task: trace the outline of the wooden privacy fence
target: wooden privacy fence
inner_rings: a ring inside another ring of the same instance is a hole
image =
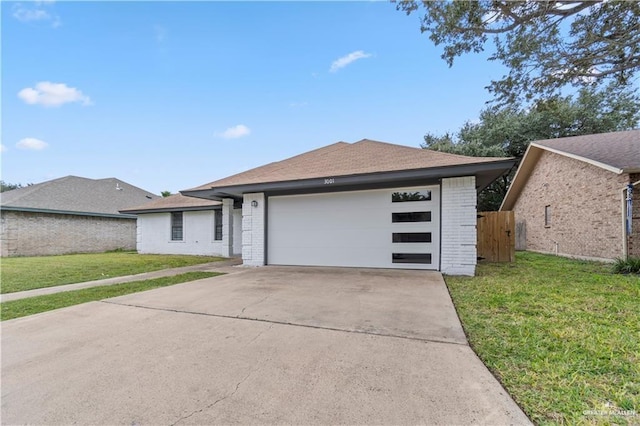
[[[515,223],[513,211],[497,211],[495,212],[479,212],[477,218],[477,254],[479,259],[483,259],[492,262],[513,262],[515,259]]]

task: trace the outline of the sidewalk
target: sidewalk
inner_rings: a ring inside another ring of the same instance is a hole
[[[73,290],[137,281],[159,278],[197,271],[232,273],[243,271],[238,266],[242,264],[241,258],[232,258],[227,260],[201,264],[177,268],[166,269],[132,275],[111,278],[86,282],[56,286],[4,294],[0,295],[0,303],[32,297],[51,294]]]

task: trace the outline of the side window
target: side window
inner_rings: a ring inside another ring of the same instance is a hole
[[[223,230],[222,217],[222,211],[220,210],[215,210],[214,213],[214,241],[218,241],[222,240]]]
[[[171,241],[183,241],[183,212],[171,212]]]
[[[546,205],[544,211],[544,219],[545,227],[550,227],[551,225],[551,207],[550,205]]]

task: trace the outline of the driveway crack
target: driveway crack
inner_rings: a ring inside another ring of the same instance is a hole
[[[270,296],[271,295],[268,295],[256,302],[248,304],[248,305],[244,307],[238,316],[239,317],[244,314],[245,310],[250,307],[258,305],[262,303],[267,300]]]
[[[174,426],[183,421],[191,417],[196,414],[200,413],[213,407],[219,403],[235,395],[239,389],[240,386],[252,375],[255,370],[252,370],[241,380],[236,384],[234,390],[230,393],[218,399],[212,403],[200,409],[194,411],[187,415],[180,418],[175,422],[170,425]]]
[[[263,330],[255,336],[252,340],[248,342],[246,346],[248,346],[249,345],[255,341],[265,333],[269,331],[273,328],[274,324],[272,322],[269,327],[267,329]]]

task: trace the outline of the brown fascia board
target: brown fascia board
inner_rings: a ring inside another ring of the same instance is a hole
[[[334,188],[338,191],[343,187],[363,186],[363,187],[397,183],[402,186],[402,182],[413,181],[420,179],[431,180],[444,178],[475,175],[484,172],[488,173],[492,171],[498,173],[494,179],[507,172],[517,163],[515,158],[505,158],[500,160],[487,162],[445,166],[428,168],[341,176],[334,176],[286,181],[257,183],[195,190],[184,190],[179,192],[183,195],[206,199],[241,198],[243,193],[287,191]],[[484,189],[488,184],[477,189]]]

